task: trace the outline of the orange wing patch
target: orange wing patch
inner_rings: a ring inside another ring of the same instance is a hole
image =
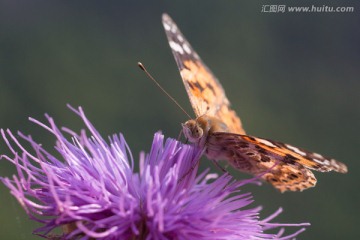
[[[197,117],[204,115],[214,116],[223,121],[227,126],[230,132],[241,134],[245,134],[240,118],[237,115],[230,107],[230,103],[226,96],[222,87],[214,76],[201,61],[194,62],[189,60],[184,62],[185,67],[180,72],[186,89],[195,113]]]
[[[183,63],[184,67],[180,72],[190,99],[192,105],[194,109],[196,116],[200,116],[206,113],[212,112],[213,114],[215,111],[214,106],[221,104],[216,101],[223,99],[223,91],[216,86],[217,85],[211,74],[202,66],[200,62],[196,62],[188,60]],[[196,109],[203,104],[207,107],[204,109]]]
[[[229,108],[230,107],[226,105],[222,105],[216,113],[216,117],[217,117],[220,119],[228,126],[229,132],[234,133],[241,134],[245,134],[245,130],[243,129],[241,120],[240,119],[237,115],[236,112]]]
[[[272,184],[273,186],[281,192],[290,191],[302,191],[311,187],[315,187],[317,181],[315,177],[311,171],[307,169],[300,165],[293,166],[282,163],[280,163],[272,168],[270,168],[269,172],[264,174],[261,178]]]

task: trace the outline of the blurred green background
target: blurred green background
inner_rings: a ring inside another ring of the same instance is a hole
[[[358,226],[360,214],[360,162],[356,154],[359,146],[360,91],[360,7],[359,1],[210,1],[125,1],[0,1],[0,127],[31,133],[33,137],[50,149],[55,140],[45,131],[27,121],[29,116],[42,120],[44,112],[52,115],[59,125],[77,130],[83,127],[81,121],[66,107],[67,103],[84,108],[88,116],[104,137],[116,132],[123,132],[135,156],[142,150],[149,150],[154,132],[161,129],[167,137],[177,137],[180,130],[180,123],[188,119],[138,68],[136,64],[140,60],[168,92],[191,113],[191,108],[161,24],[161,14],[166,11],[176,22],[195,49],[221,81],[234,108],[242,118],[245,128],[249,134],[285,142],[334,157],[346,163],[350,172],[345,175],[334,173],[317,173],[318,183],[317,187],[301,193],[279,193],[266,184],[261,187],[247,186],[245,190],[254,192],[256,205],[264,205],[263,218],[282,206],[285,212],[275,221],[290,222],[311,222],[311,226],[298,239],[360,239]],[[36,224],[29,220],[7,189],[0,185],[0,239],[39,239],[31,234]],[[355,13],[261,13],[263,4],[283,4],[289,6],[355,6]],[[1,176],[10,176],[15,173],[15,169],[2,160],[0,167]],[[202,167],[219,171],[209,161],[203,160]],[[4,143],[0,140],[0,153],[8,153]],[[238,180],[249,176],[237,173]]]

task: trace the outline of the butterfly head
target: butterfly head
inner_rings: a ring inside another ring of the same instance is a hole
[[[202,127],[197,120],[191,119],[193,120],[189,120],[182,124],[183,132],[185,136],[190,142],[194,143],[199,142],[199,140],[203,137],[204,131]]]

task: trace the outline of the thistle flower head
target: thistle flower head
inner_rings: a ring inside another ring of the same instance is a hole
[[[44,225],[33,232],[48,238],[56,227],[67,227],[62,238],[69,239],[79,238],[84,239],[94,238],[99,239],[290,239],[305,230],[302,228],[290,235],[284,236],[284,227],[290,226],[301,227],[309,224],[289,224],[269,223],[281,212],[281,208],[271,216],[263,220],[259,218],[260,207],[248,207],[254,201],[250,193],[241,193],[240,188],[245,182],[234,181],[227,173],[219,177],[206,171],[197,175],[198,162],[201,156],[201,150],[172,139],[164,140],[162,133],[156,133],[149,154],[141,153],[139,161],[139,172],[134,171],[134,160],[129,148],[121,134],[115,134],[105,141],[85,116],[81,108],[73,111],[80,116],[85,124],[90,136],[83,130],[78,134],[66,128],[59,129],[52,118],[47,116],[48,126],[34,119],[30,120],[49,131],[57,139],[55,148],[60,157],[55,157],[29,136],[19,133],[19,137],[31,144],[32,151],[27,151],[10,130],[1,130],[2,137],[14,156],[1,156],[17,166],[17,174],[10,178],[2,176],[1,181],[7,186],[31,218]],[[266,231],[275,228],[281,228],[276,234],[266,233]]]

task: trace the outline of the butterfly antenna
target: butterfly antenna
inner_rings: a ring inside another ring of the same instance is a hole
[[[193,119],[192,118],[184,109],[168,92],[156,81],[146,69],[142,63],[140,62],[138,62],[138,66],[139,66],[141,70],[143,70],[150,79],[158,86],[161,90],[162,91],[176,104],[189,118],[189,119]]]

